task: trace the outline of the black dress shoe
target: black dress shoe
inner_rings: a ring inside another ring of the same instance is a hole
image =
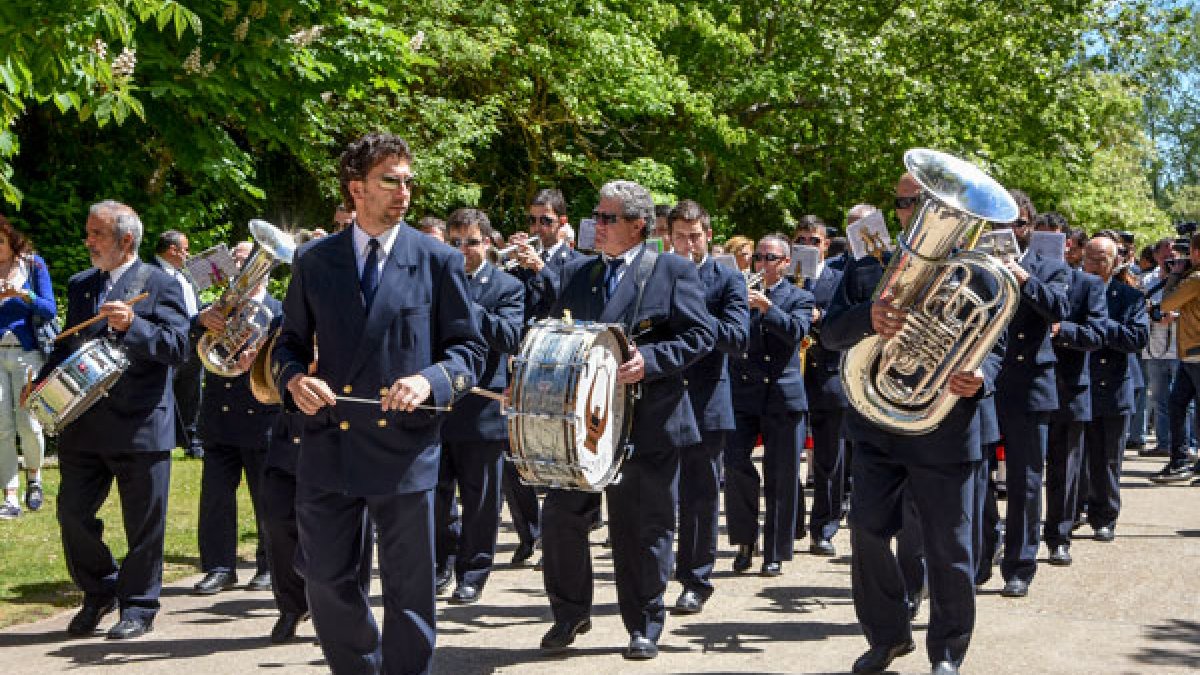
[[[732,568],[734,572],[742,573],[749,569],[752,563],[754,549],[753,545],[739,545],[734,559]]]
[[[454,578],[453,570],[448,569],[438,573],[435,578],[435,592],[439,595],[443,593],[448,589]]]
[[[270,635],[270,642],[273,644],[284,644],[291,640],[295,635],[298,624],[302,621],[308,618],[308,613],[282,612],[272,628]]]
[[[947,661],[940,661],[933,665],[932,672],[931,670],[932,675],[958,675],[959,671],[958,667],[951,662]]]
[[[1048,559],[1049,564],[1055,566],[1068,566],[1072,564],[1072,558],[1069,552],[1069,547],[1064,544],[1053,547]]]
[[[269,570],[255,574],[247,584],[246,589],[254,591],[267,591],[272,589],[272,579]]]
[[[658,654],[658,648],[655,642],[638,633],[633,633],[626,651],[623,656],[627,659],[636,660],[647,660],[655,658]]]
[[[72,637],[84,637],[93,634],[103,616],[107,615],[116,609],[117,605],[115,599],[102,603],[89,603],[85,602],[79,611],[72,619],[68,625],[67,630],[68,635]]]
[[[677,614],[695,614],[701,612],[706,601],[699,592],[691,589],[684,589],[674,605],[674,612]]]
[[[513,554],[511,565],[516,566],[524,565],[532,556],[535,550],[535,542],[520,542]]]
[[[809,550],[810,554],[829,557],[836,556],[836,549],[832,542],[826,539],[816,539],[810,545]]]
[[[1160,484],[1166,484],[1178,482],[1184,482],[1192,478],[1193,474],[1192,468],[1185,462],[1171,461],[1159,472],[1150,476],[1148,480]]]
[[[1001,596],[1012,598],[1023,598],[1027,596],[1029,583],[1020,579],[1011,579],[1005,583],[1005,585],[1001,591]]]
[[[1159,447],[1139,449],[1138,457],[1154,457],[1163,458],[1171,456],[1168,448],[1159,446]]]
[[[479,587],[471,584],[459,584],[455,589],[451,596],[449,601],[453,604],[472,604],[478,601],[482,595]]]
[[[915,620],[919,612],[922,601],[919,595],[916,599],[910,599],[905,601],[908,611],[908,615],[911,622]]]
[[[584,618],[577,621],[561,621],[555,623],[542,639],[540,649],[543,654],[557,654],[564,651],[573,643],[576,636],[590,631],[592,626],[589,618]]]
[[[777,577],[782,575],[782,564],[779,562],[764,562],[761,569],[761,575],[767,577]]]
[[[200,595],[211,595],[234,588],[237,583],[236,573],[230,572],[215,571],[209,573],[200,581],[194,585],[194,593]]]
[[[1107,526],[1102,526],[1095,529],[1093,536],[1094,540],[1102,542],[1112,542],[1115,538],[1115,531],[1113,527]]]
[[[917,646],[910,640],[905,643],[883,647],[872,647],[855,661],[852,668],[852,672],[857,675],[866,674],[881,673],[886,670],[893,660],[913,652]]]
[[[153,630],[151,620],[145,620],[138,618],[123,618],[107,632],[107,638],[115,640],[128,639],[133,639],[141,636]]]

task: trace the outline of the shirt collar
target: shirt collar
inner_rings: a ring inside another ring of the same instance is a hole
[[[471,270],[465,270],[468,277],[472,279],[479,275],[484,269],[487,263],[486,259],[480,261],[480,263],[475,269]]]
[[[546,253],[546,259],[549,259],[556,255],[565,244],[566,243],[562,241],[557,241],[554,245],[550,247]]]
[[[109,276],[109,288],[115,287],[115,286],[123,275],[137,262],[137,257],[135,256],[125,263],[108,272]]]
[[[619,258],[623,260],[624,265],[630,265],[645,246],[644,242],[642,243],[636,244],[618,256],[610,256],[606,254],[602,254],[602,258],[606,264],[614,258]]]
[[[158,255],[155,256],[155,257],[161,267],[165,270],[176,273],[180,272],[180,269],[175,266],[169,261]]]
[[[355,222],[352,228],[352,234],[355,252],[363,260],[369,253],[368,247],[371,237]],[[382,255],[384,259],[389,257],[399,229],[399,222],[374,238],[379,241]]]
[[[774,284],[768,288],[767,287],[767,292],[774,292],[779,286],[787,281],[786,277],[781,276],[779,280]]]

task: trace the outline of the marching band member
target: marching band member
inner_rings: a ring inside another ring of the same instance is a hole
[[[679,533],[674,576],[684,587],[673,608],[678,613],[698,613],[714,590],[710,577],[715,563],[718,541],[721,464],[726,435],[735,428],[728,370],[729,354],[739,355],[746,350],[749,316],[744,278],[738,271],[717,264],[707,251],[712,235],[709,213],[697,202],[683,199],[667,215],[667,229],[674,252],[693,261],[705,293],[705,300],[715,335],[715,350],[685,371],[685,384],[702,437],[701,443],[682,450],[679,480]]]
[[[88,340],[108,334],[126,354],[131,364],[109,392],[61,432],[58,440],[61,480],[57,509],[68,571],[84,594],[83,605],[66,630],[73,638],[91,635],[104,615],[119,607],[121,620],[108,631],[109,639],[137,638],[150,630],[160,605],[163,547],[170,475],[170,451],[176,445],[172,371],[187,359],[189,322],[180,285],[157,268],[137,260],[137,251],[143,232],[142,223],[132,208],[114,201],[103,201],[91,206],[86,225],[88,251],[94,268],[74,275],[68,282],[67,329],[97,314],[105,319],[58,343],[41,373],[42,378]],[[103,523],[95,516],[116,480],[129,551],[119,566],[103,539]],[[132,305],[130,300],[145,291],[149,297]]]
[[[663,597],[670,573],[681,450],[702,441],[684,385],[684,369],[712,350],[714,341],[695,264],[672,255],[658,255],[643,243],[654,218],[654,202],[648,190],[632,181],[614,181],[603,185],[595,212],[597,256],[581,257],[565,265],[553,288],[558,292],[550,314],[554,317],[568,309],[576,320],[624,324],[630,331],[637,350],[616,372],[619,385],[641,384],[642,391],[632,413],[631,456],[623,463],[621,479],[607,488],[613,562],[620,614],[630,639],[625,658],[648,659],[656,657],[666,615]],[[602,502],[598,494],[550,489],[545,500],[543,518],[544,578],[555,622],[540,643],[544,654],[562,653],[580,633],[590,631],[593,575],[587,534]]]
[[[759,532],[760,494],[765,493],[766,504],[762,574],[773,577],[782,574],[782,563],[792,559],[797,516],[804,497],[799,485],[799,465],[805,437],[805,426],[808,407],[798,350],[812,323],[813,294],[788,282],[785,278],[791,258],[791,244],[784,235],[771,234],[760,239],[754,258],[756,271],[763,273],[762,287],[749,289],[750,325],[747,351],[733,358],[730,367],[736,429],[725,453],[726,482],[725,487],[727,523],[730,542],[739,548],[732,567],[739,573],[750,567]],[[764,453],[762,478],[750,458],[758,435],[762,434]]]

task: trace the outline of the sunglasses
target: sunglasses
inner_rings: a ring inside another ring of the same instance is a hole
[[[597,222],[606,225],[614,225],[622,216],[618,214],[610,213],[606,213],[598,211],[593,211],[592,216]]]
[[[814,246],[819,246],[823,240],[818,236],[805,236],[801,235],[794,238],[794,243],[798,244]]]
[[[896,209],[906,209],[914,207],[918,202],[920,198],[917,194],[913,196],[897,196],[894,201],[894,205]]]
[[[476,238],[463,239],[459,238],[452,238],[447,240],[447,244],[455,248],[459,248],[465,245],[466,246],[471,247],[478,246],[484,243],[482,239]]]
[[[402,186],[411,192],[416,183],[415,177],[411,175],[394,175],[388,174],[381,176],[378,180],[378,184],[381,189],[391,191],[398,189]]]
[[[527,216],[527,221],[530,226],[538,225],[547,226],[554,225],[557,221],[557,219],[551,216],[545,215],[538,216],[532,215]]]
[[[776,262],[786,260],[788,256],[773,253],[763,254],[755,253],[752,257],[752,261],[760,262],[764,261],[769,262]]]

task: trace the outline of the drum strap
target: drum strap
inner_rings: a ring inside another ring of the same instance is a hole
[[[626,334],[634,338],[634,327],[642,305],[646,285],[656,263],[659,253],[646,245],[639,260],[639,264],[635,272],[635,281],[637,285],[637,295],[632,314],[626,315]]]

